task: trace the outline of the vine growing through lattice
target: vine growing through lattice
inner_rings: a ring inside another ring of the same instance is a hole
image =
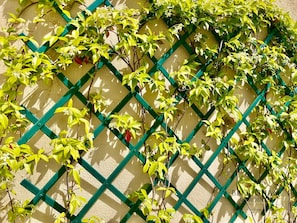
[[[1,49],[0,57],[6,67],[5,76],[0,93],[1,99],[0,131],[1,137],[1,190],[6,193],[9,201],[7,206],[9,222],[31,213],[41,200],[58,212],[55,222],[101,222],[100,216],[87,217],[90,210],[106,191],[109,191],[130,209],[121,218],[121,222],[127,222],[135,213],[144,220],[155,222],[170,222],[182,206],[190,210],[181,219],[186,222],[210,222],[213,210],[224,196],[235,211],[229,221],[234,222],[239,215],[247,219],[246,207],[250,209],[252,221],[257,222],[248,202],[253,197],[258,197],[264,202],[263,213],[265,221],[294,222],[296,209],[296,191],[295,187],[296,165],[295,151],[296,133],[296,89],[295,30],[293,21],[268,1],[178,1],[172,0],[147,2],[139,9],[113,7],[111,2],[98,0],[87,6],[81,1],[55,1],[50,0],[41,2],[20,1],[24,9],[36,4],[41,10],[32,23],[40,24],[44,15],[51,12],[58,13],[66,22],[67,26],[58,26],[51,35],[46,36],[40,47],[33,37],[20,33],[16,26],[27,21],[13,14],[9,20],[10,24],[5,35],[0,38]],[[99,142],[107,128],[127,150],[126,154],[107,178],[86,159],[86,155],[95,150],[94,140]],[[68,90],[39,118],[33,108],[20,103],[22,95],[20,90],[35,85],[41,86],[41,80],[49,84],[58,79]],[[20,183],[33,194],[33,198],[22,203],[13,197],[14,174],[22,170],[33,175],[41,160],[47,162],[53,159],[60,167],[40,189],[26,178]],[[138,160],[148,178],[147,184],[139,185],[139,189],[129,194],[115,187],[114,181],[128,165],[132,158]],[[101,89],[93,93],[94,83],[105,75],[110,75],[121,84],[124,94],[120,101],[112,104]],[[170,172],[180,160],[191,164],[200,169],[182,192]],[[204,208],[197,208],[189,196],[204,177],[213,185],[214,194]],[[101,184],[88,199],[78,194],[77,188],[83,190],[81,171],[85,171]],[[233,166],[225,182],[220,179],[225,169],[218,176],[211,172],[210,167],[222,155],[224,166]],[[33,149],[30,141],[40,131],[50,139],[50,152],[40,148]],[[65,179],[64,204],[52,198],[49,192],[61,179]],[[247,88],[254,96],[246,108],[241,107],[241,100],[236,90]],[[184,60],[171,71],[166,65],[181,49],[186,51]],[[58,117],[61,113],[65,115],[65,125],[56,133],[49,124],[51,119]],[[64,74],[73,67],[91,69],[76,79]],[[79,3],[88,8],[75,17],[67,10]],[[234,181],[243,199],[236,201],[228,190]],[[285,191],[290,199],[287,209],[277,205],[276,200],[282,198]],[[130,115],[125,108],[132,102],[136,102],[138,110]],[[165,31],[156,31],[153,26],[164,20]],[[257,39],[257,34],[266,30],[269,34],[263,39]],[[125,70],[118,69],[115,60],[121,61],[126,66]],[[272,146],[267,142],[279,137],[279,144]],[[191,126],[186,117],[189,113],[193,116]],[[209,158],[205,161],[202,157],[211,150]],[[24,41],[22,46],[14,45],[17,40]],[[190,125],[190,130],[180,133],[180,129],[187,129]],[[207,129],[205,135],[200,138],[203,129]]]

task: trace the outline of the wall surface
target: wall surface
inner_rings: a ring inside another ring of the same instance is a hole
[[[290,16],[296,20],[297,18],[296,12],[297,8],[297,2],[294,0],[287,0],[283,1],[279,0],[276,0],[276,4],[281,8],[286,11],[290,14]]]
[[[119,163],[126,157],[129,152],[124,146],[116,141],[114,135],[106,129],[94,143],[97,148],[93,151],[85,154],[84,158],[106,178],[116,169]],[[26,107],[30,107],[32,112],[39,118],[46,114],[51,108],[68,90],[59,80],[54,79],[50,84],[44,84],[43,88],[34,86],[25,89],[22,98],[23,103]],[[113,184],[117,189],[125,194],[137,190],[139,186],[150,181],[142,173],[142,164],[134,157],[114,180]],[[91,215],[100,213],[100,217],[107,222],[118,222],[128,210],[116,196],[107,189],[87,214]],[[103,95],[110,98],[110,103],[121,101],[128,91],[113,77],[107,68],[103,68],[100,72],[105,73],[105,77],[100,75],[92,85],[91,93],[102,88]],[[200,170],[191,160],[179,159],[170,170],[171,180],[181,191],[185,190],[190,183]],[[216,193],[212,183],[205,175],[200,183],[191,192],[188,199],[199,209],[204,208]],[[39,165],[35,175],[30,177],[25,174],[17,176],[20,182],[23,178],[27,178],[38,188],[42,188],[58,169],[56,162],[52,160],[50,162]],[[25,32],[33,35],[38,42],[42,43],[42,37],[57,25],[63,25],[64,22],[58,14],[47,14],[45,18],[48,22],[48,27],[35,26]],[[222,199],[214,209],[211,218],[213,223],[227,222],[235,210],[226,199]],[[58,213],[44,203],[40,202],[32,219],[25,222],[39,223],[44,222],[53,222]],[[82,170],[82,190],[77,192],[88,199],[102,185],[86,171]],[[0,27],[5,27],[9,12],[15,12],[18,7],[18,0],[0,0]],[[225,172],[221,174],[223,157],[219,156],[208,169],[213,175],[218,177],[221,183],[228,180],[228,172],[232,170],[232,166],[223,168]],[[187,135],[192,128],[197,118],[191,113],[175,126],[180,137]],[[78,74],[86,73],[91,68],[90,64],[86,66],[71,65],[64,74],[73,84],[81,78]],[[33,148],[44,148],[46,152],[51,150],[50,139],[39,132],[29,141]],[[293,18],[297,20],[297,0],[277,0],[276,4],[288,12]],[[163,65],[168,70],[174,69],[177,64],[181,64],[186,57],[186,51],[179,48],[175,55]],[[62,178],[57,185],[47,193],[56,201],[62,203],[64,202],[62,193],[65,189],[65,183]],[[57,115],[54,120],[50,120],[46,125],[57,134],[65,127],[65,116]],[[21,185],[16,185],[17,193],[24,199],[32,199],[32,194]],[[124,109],[130,113],[140,111],[141,107],[135,100],[131,100]],[[250,201],[251,208],[246,207],[246,212],[262,210],[262,202],[255,199]],[[28,20],[34,18],[36,7],[32,5],[22,13],[22,17]],[[228,193],[232,194],[233,198],[239,200],[240,196],[234,192],[236,188],[235,183],[228,188]],[[181,208],[175,216],[173,222],[179,222],[183,212],[187,208]],[[240,105],[245,108],[250,96],[253,97],[248,91]],[[127,69],[126,65],[117,61],[113,61],[116,67],[123,71]],[[214,151],[210,150],[203,156],[202,163],[206,162]],[[154,29],[159,31],[167,27],[161,22],[155,25]],[[142,222],[139,216],[135,215],[128,222]],[[6,214],[1,211],[0,222],[7,222]],[[129,7],[138,7],[133,0],[126,3]],[[205,128],[194,140],[201,139],[206,132]],[[160,55],[167,50],[165,45],[158,51]],[[3,79],[4,67],[0,63],[0,74]],[[119,4],[116,0],[112,1],[116,7],[121,7],[122,0]],[[243,220],[238,218],[237,222],[249,222],[251,219]],[[89,90],[83,87],[81,91],[85,94]],[[216,145],[214,139],[209,145]],[[173,198],[170,202],[173,204],[177,201]],[[73,102],[79,104],[78,99]],[[259,212],[255,217],[259,217]]]

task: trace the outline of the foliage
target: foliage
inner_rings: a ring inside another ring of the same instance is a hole
[[[81,174],[76,165],[84,153],[94,148],[92,115],[103,117],[104,123],[128,148],[132,149],[134,142],[144,136],[148,137],[139,153],[143,166],[143,173],[147,175],[150,182],[128,196],[131,202],[141,202],[139,208],[148,222],[170,222],[177,210],[167,201],[178,192],[171,182],[170,167],[177,157],[185,160],[201,158],[204,152],[211,149],[208,143],[212,138],[219,144],[228,142],[229,153],[225,156],[225,162],[233,162],[238,173],[237,189],[246,201],[253,196],[260,196],[266,204],[265,216],[267,222],[284,222],[284,212],[291,218],[296,218],[295,197],[290,195],[297,175],[295,152],[297,137],[296,119],[297,107],[295,92],[297,78],[296,63],[296,49],[297,31],[294,23],[289,16],[278,9],[268,0],[229,0],[224,1],[208,0],[152,0],[140,9],[101,7],[92,12],[87,10],[83,13],[79,13],[75,19],[69,19],[71,14],[68,9],[75,4],[84,4],[83,0],[46,0],[40,1],[18,0],[22,7],[20,13],[32,4],[38,4],[39,12],[32,24],[38,23],[47,10],[59,11],[68,17],[69,22],[66,28],[58,26],[53,32],[45,37],[43,45],[55,49],[53,54],[28,49],[28,43],[37,45],[34,37],[19,35],[18,25],[27,23],[23,18],[12,14],[4,36],[0,36],[0,58],[5,68],[4,77],[0,92],[0,191],[5,193],[10,201],[7,206],[9,222],[13,222],[30,214],[35,209],[29,201],[18,201],[14,189],[15,174],[24,171],[31,175],[40,161],[48,162],[51,158],[66,168],[65,180],[66,184],[65,203],[66,212],[62,212],[54,222],[66,222],[79,211],[87,199],[78,195],[75,189],[81,187]],[[89,93],[95,76],[87,88],[87,102],[85,106],[79,106],[73,99],[69,99],[67,105],[58,107],[54,113],[66,115],[65,129],[61,129],[59,134],[50,141],[51,151],[46,152],[41,148],[31,148],[30,143],[19,143],[18,140],[27,129],[30,122],[25,115],[27,109],[21,105],[22,90],[39,84],[43,81],[48,85],[61,73],[73,66],[91,66],[96,73],[102,61],[112,61],[114,58],[122,62],[128,67],[118,78],[124,87],[134,95],[152,95],[155,106],[147,110],[162,122],[161,129],[157,129],[152,133],[147,131],[150,127],[149,118],[143,106],[136,115],[118,112],[108,113],[105,109],[109,103],[107,98],[103,96],[101,89],[94,93]],[[211,117],[202,118],[202,122],[206,129],[205,139],[201,140],[202,147],[197,146],[195,142],[184,140],[174,133],[186,111],[186,107],[204,111],[215,111]],[[187,50],[191,54],[178,69],[171,72],[159,71],[159,61],[155,64],[157,68],[152,68],[149,61],[157,61],[156,57],[160,46],[165,42],[172,46],[185,36],[187,34]],[[235,89],[250,86],[261,100],[254,107],[248,121],[240,109],[240,99]],[[275,192],[283,188],[291,197],[289,210],[276,206],[273,202],[281,196]],[[209,217],[209,208],[200,211],[201,216],[185,213],[183,217],[184,222],[200,222]],[[155,30],[147,24],[162,19],[168,24],[168,29],[161,32]],[[276,138],[281,138],[281,149],[268,149],[265,141]],[[248,170],[249,165],[260,170],[268,170],[258,179]],[[257,34],[267,30],[275,34],[264,40],[257,38]],[[245,123],[246,127],[234,136],[232,132],[238,123]],[[81,222],[103,222],[99,217],[93,216]]]

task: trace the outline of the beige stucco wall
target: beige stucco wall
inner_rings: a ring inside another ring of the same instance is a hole
[[[278,6],[286,11],[290,14],[290,16],[296,20],[297,20],[297,1],[293,0],[276,0],[275,2]]]
[[[106,131],[95,142],[97,149],[85,155],[84,158],[90,162],[95,168],[100,169],[105,178],[114,170],[120,160],[125,156],[127,152],[122,145],[114,144],[113,136],[110,132]],[[36,116],[41,117],[66,91],[65,87],[57,80],[54,81],[48,85],[44,85],[42,89],[35,87],[25,89],[23,99],[24,104],[31,107]],[[127,212],[127,208],[111,193],[107,191],[97,202],[89,215],[98,214],[108,222],[118,222],[120,218]],[[141,182],[148,182],[147,178],[142,175],[142,166],[136,159],[132,159],[125,170],[115,179],[114,184],[118,189],[126,194],[137,189]],[[171,170],[172,174],[172,182],[176,184],[180,188],[185,189],[189,183],[200,169],[191,163],[193,161],[179,160]],[[194,188],[189,197],[190,201],[200,209],[205,207],[215,191],[212,189],[213,185],[205,176],[202,183]],[[46,181],[59,168],[53,160],[48,163],[45,163],[38,166],[37,173],[33,176],[21,175],[17,177],[21,180],[24,177],[28,177],[28,179],[38,187],[42,187]],[[110,96],[113,101],[121,100],[121,96],[126,94],[125,89],[119,87],[119,83],[106,77],[101,77],[94,83],[92,91],[94,91],[98,88],[106,88],[106,95]],[[42,222],[53,222],[57,213],[40,201],[32,220],[27,222],[41,223]],[[211,218],[213,223],[220,222],[227,222],[230,216],[234,210],[228,202],[224,202],[224,197],[216,207]],[[82,174],[82,189],[79,193],[88,199],[101,184],[96,181],[89,174],[83,171]],[[17,0],[0,0],[0,27],[5,27],[9,12],[14,12],[17,7]],[[31,31],[38,41],[42,42],[42,36],[49,31],[57,24],[63,23],[59,17],[51,14],[46,17],[50,22],[48,27],[35,27]],[[293,18],[297,19],[297,0],[276,0],[278,5],[288,11]],[[38,134],[30,143],[36,148],[45,148],[45,150],[50,150],[49,139],[41,134]],[[80,68],[74,65],[65,73],[73,82],[77,81],[78,76],[70,75],[74,73],[85,73],[90,67]],[[56,187],[48,194],[58,201],[63,203],[62,191],[66,189],[61,181],[60,187]],[[58,133],[65,118],[59,115],[57,119],[49,122],[49,127]],[[31,199],[33,195],[20,185],[16,185],[17,192],[21,199]],[[219,159],[208,169],[213,173],[218,175],[222,167],[222,160]],[[175,64],[183,61],[184,57],[184,51],[180,50],[177,57],[173,58]],[[33,17],[34,13],[34,6],[21,16],[28,19]],[[261,210],[263,204],[255,199],[251,201],[253,208]],[[132,101],[127,108],[130,111],[137,109],[136,103]],[[141,222],[140,217],[134,216],[128,222]],[[172,222],[178,222],[182,214],[178,212]],[[227,191],[232,194],[235,190],[235,185],[232,185]],[[203,162],[211,155],[212,151],[208,151],[204,157]],[[5,212],[0,217],[1,223],[6,221]],[[165,65],[169,68],[174,62],[169,60]],[[191,115],[183,122],[191,123]],[[223,183],[226,180],[223,173],[220,179]],[[4,69],[0,65],[0,74],[3,75]],[[131,0],[127,5],[133,5],[135,1]],[[115,91],[117,94],[111,96],[110,93]],[[234,197],[240,198],[235,192]],[[102,158],[98,154],[105,154]],[[241,105],[244,106],[244,100]],[[174,204],[174,200],[170,201]],[[246,210],[248,214],[250,210]]]

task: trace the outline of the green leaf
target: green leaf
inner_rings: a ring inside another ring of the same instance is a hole
[[[143,167],[143,172],[146,173],[148,172],[150,165],[150,161],[148,160],[146,160],[146,162],[144,166]]]
[[[203,221],[199,216],[190,214],[184,214],[183,217],[183,221],[186,223],[203,223]]]
[[[80,185],[81,181],[80,175],[78,170],[74,169],[72,169],[71,173],[72,173],[74,181],[75,181],[77,185]]]
[[[41,63],[41,57],[40,59],[39,54],[35,54],[32,60],[32,65],[35,70]]]
[[[168,156],[167,155],[163,155],[163,156],[158,157],[157,162],[163,162],[167,160],[168,158]]]
[[[161,221],[159,217],[154,215],[148,215],[148,217],[146,219],[147,222],[151,221],[155,223],[161,223]]]
[[[5,143],[6,145],[14,142],[14,137],[13,136],[9,136],[11,137],[7,137],[5,140]]]
[[[59,37],[57,36],[51,36],[49,39],[49,46],[52,46],[58,41]]]
[[[158,186],[157,191],[165,191],[165,197],[164,195],[165,198],[169,197],[172,193],[176,193],[175,189],[171,187],[159,187]]]
[[[149,169],[148,172],[149,176],[151,176],[155,174],[158,168],[158,162],[153,161],[153,163],[152,161]]]
[[[6,115],[2,113],[0,113],[0,129],[6,129],[8,126],[9,121]]]

